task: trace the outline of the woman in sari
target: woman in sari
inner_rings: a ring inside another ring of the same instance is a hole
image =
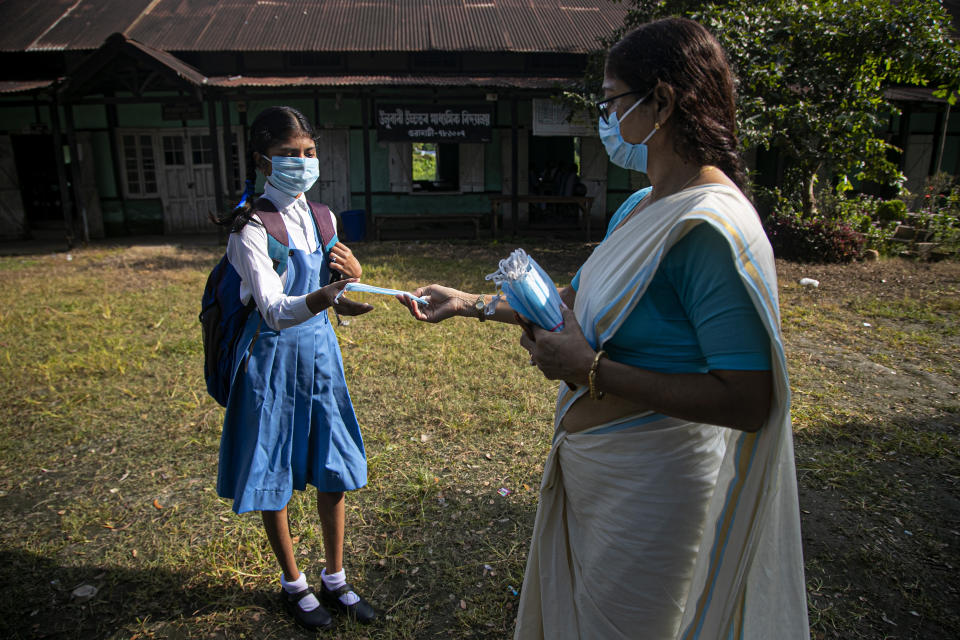
[[[515,632],[515,639],[809,638],[786,367],[780,332],[775,267],[772,252],[753,207],[741,190],[745,181],[735,130],[734,80],[721,47],[703,27],[691,20],[672,18],[646,24],[627,34],[607,54],[598,132],[613,163],[648,175],[652,187],[634,193],[612,217],[606,236],[561,295],[567,307],[561,332],[526,326],[520,342],[547,378],[561,381],[556,408],[554,441],[545,468]],[[456,315],[509,322],[520,321],[505,302],[436,285],[415,291],[430,300],[428,307],[406,304],[416,318],[434,323]]]

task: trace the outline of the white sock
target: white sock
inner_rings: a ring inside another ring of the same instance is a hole
[[[281,573],[281,585],[286,592],[293,594],[302,591],[308,587],[308,583],[306,579],[305,574],[301,571],[298,579],[291,582],[287,582],[285,574]],[[303,611],[308,612],[313,610],[320,606],[319,600],[311,593],[299,601],[298,604]]]
[[[345,570],[341,569],[340,571],[329,575],[324,568],[321,574],[322,581],[327,588],[332,591],[337,589],[346,584],[345,574]],[[353,605],[360,600],[359,596],[351,590],[339,597],[340,602],[347,606]]]

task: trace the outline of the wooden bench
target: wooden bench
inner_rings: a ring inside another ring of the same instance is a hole
[[[587,242],[591,239],[591,220],[590,211],[594,198],[585,196],[526,195],[517,195],[517,203],[540,204],[572,204],[578,206],[578,213],[577,228],[585,228]],[[491,206],[491,211],[494,221],[496,221],[499,207],[504,204],[511,204],[513,197],[510,193],[490,196]]]
[[[373,220],[376,240],[381,242],[384,229],[408,228],[423,224],[441,224],[455,222],[467,222],[472,223],[474,231],[474,239],[479,239],[480,233],[480,221],[491,214],[485,213],[414,214],[387,214],[375,215]],[[491,235],[496,238],[497,230],[497,218],[493,216],[491,226]]]

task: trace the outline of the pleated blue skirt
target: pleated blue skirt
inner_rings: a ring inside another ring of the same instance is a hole
[[[365,451],[358,423],[345,381],[341,355],[336,336],[325,312],[301,324],[277,332],[269,328],[255,309],[247,320],[242,338],[237,345],[239,363],[227,405],[220,450],[217,490],[221,497],[233,499],[233,510],[238,513],[254,510],[280,510],[288,503],[294,489],[303,490],[308,482],[324,493],[358,489],[366,484],[367,470]],[[294,250],[290,260],[289,294],[297,295],[297,289],[309,289],[311,280],[325,275],[314,260],[322,253],[309,254]]]

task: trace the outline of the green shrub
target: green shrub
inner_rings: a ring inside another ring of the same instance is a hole
[[[950,191],[929,193],[921,200],[922,205],[911,217],[911,223],[914,227],[932,232],[930,240],[939,244],[944,251],[956,253],[960,250],[960,186],[954,186]]]
[[[903,242],[894,239],[897,228],[902,223],[928,232],[929,241],[939,243],[941,252],[960,253],[960,185],[953,185],[951,176],[939,175],[929,178],[920,194],[905,192],[895,199],[885,200],[862,194],[849,197],[824,189],[817,197],[819,211],[815,216],[804,218],[799,212],[799,201],[788,199],[777,189],[755,189],[754,196],[762,210],[773,211],[763,223],[778,257],[807,262],[847,262],[860,256],[865,248],[875,249],[883,256],[897,255],[906,248]]]
[[[877,220],[882,223],[889,223],[895,221],[902,221],[906,218],[907,208],[906,204],[903,200],[897,199],[893,199],[881,202],[877,208],[876,213]]]
[[[828,219],[821,216],[808,219],[804,219],[789,206],[774,212],[764,220],[764,227],[776,256],[785,259],[803,262],[845,263],[853,261],[862,255],[866,240],[864,234],[855,230],[846,222]]]

